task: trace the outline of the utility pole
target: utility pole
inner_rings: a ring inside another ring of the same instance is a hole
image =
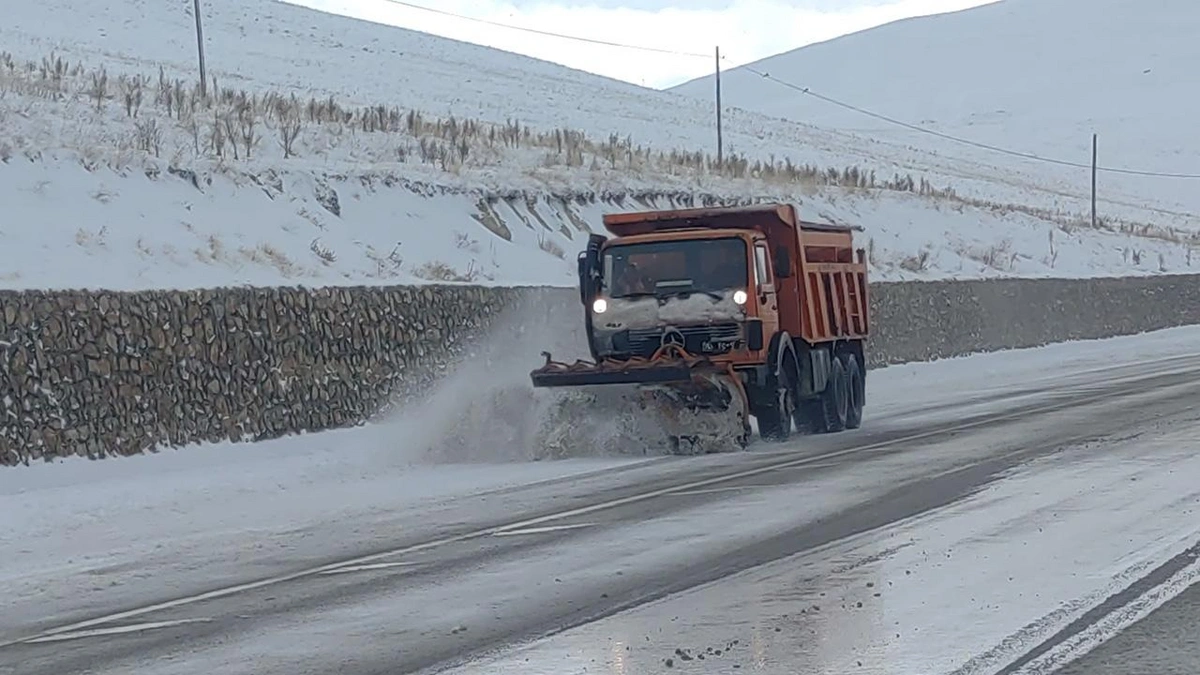
[[[1097,155],[1098,145],[1097,134],[1093,132],[1092,145],[1091,189],[1091,224],[1094,231],[1097,227],[1097,215],[1096,211],[1097,193]]]
[[[200,0],[193,0],[199,62],[200,84],[200,91],[202,99],[207,97],[206,88],[206,74],[202,25]]]
[[[719,45],[715,49],[716,71],[715,83],[716,89],[716,113],[717,135],[717,159],[719,167],[723,167],[722,111],[721,101],[720,60],[720,56]]]

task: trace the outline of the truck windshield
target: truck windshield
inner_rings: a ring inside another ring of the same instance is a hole
[[[603,287],[608,297],[666,296],[696,293],[717,294],[746,287],[748,271],[746,243],[740,238],[678,240],[630,244],[618,244],[608,247],[604,253],[603,274]]]

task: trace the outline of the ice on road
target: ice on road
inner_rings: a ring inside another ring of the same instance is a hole
[[[1163,385],[1137,385],[1136,376],[1163,378],[1196,359],[1200,327],[1158,333],[886,368],[869,374],[867,422],[860,431],[709,457],[656,459],[600,458],[536,462],[421,463],[410,446],[420,429],[384,424],[255,444],[197,447],[142,457],[36,465],[0,472],[0,643],[55,626],[422,542],[446,542],[420,561],[428,576],[398,583],[412,557],[386,558],[278,591],[297,594],[290,615],[262,609],[267,594],[130,617],[167,631],[234,631],[237,640],[198,637],[179,673],[205,663],[271,669],[304,652],[326,659],[361,642],[360,658],[378,665],[393,657],[370,636],[383,625],[415,642],[393,658],[430,662],[461,650],[446,635],[461,621],[478,647],[512,647],[456,672],[662,672],[727,672],[734,664],[758,672],[873,672],[984,672],[1031,647],[1138,573],[1195,541],[1199,426],[1185,414],[1156,418],[1146,411],[1186,408],[1194,377]],[[610,500],[679,482],[810,455],[813,462],[723,485],[687,490],[664,502],[539,523],[524,535],[458,542],[452,532]],[[579,599],[604,604],[607,592],[652,596],[674,571],[701,578],[710,556],[721,578],[630,608],[534,643],[511,646],[560,611],[586,618]],[[850,535],[819,531],[826,520],[886,495],[897,522]],[[837,443],[862,446],[872,434],[913,438],[900,446],[825,463],[816,456]],[[83,637],[37,657],[94,660],[89,651],[122,645]],[[920,440],[923,430],[993,416],[1007,410],[1005,424]],[[1113,390],[1127,398],[1045,413],[1068,394],[1077,398],[1127,380]],[[930,494],[890,492],[912,480],[938,480],[957,471],[980,472]],[[115,672],[149,664],[130,643],[130,657],[108,656]],[[827,544],[771,543],[799,528]],[[1088,436],[1088,424],[1126,424],[1128,434]],[[1010,472],[996,481],[982,470],[999,457],[1011,458]],[[737,560],[742,550],[768,560],[765,565]],[[1024,420],[1019,406],[1044,412]]]
[[[529,675],[669,672],[706,673],[748,672],[787,675],[858,673],[992,673],[1124,587],[1158,563],[1189,547],[1200,538],[1200,422],[1193,421],[1158,435],[1138,435],[1098,453],[1086,445],[1027,465],[968,500],[893,528],[856,537],[817,554],[807,552],[567,632],[452,671],[453,675],[484,672]],[[1194,568],[1188,579],[1200,580]]]

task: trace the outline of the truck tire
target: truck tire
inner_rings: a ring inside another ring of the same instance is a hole
[[[846,428],[849,404],[849,385],[845,363],[841,358],[834,358],[831,362],[831,372],[826,388],[819,396],[815,410],[814,425],[818,433],[834,433],[842,431]]]
[[[848,400],[845,429],[856,429],[861,426],[865,399],[865,374],[857,356],[850,352],[844,352],[841,357],[845,362]]]
[[[798,373],[793,360],[785,358],[779,369],[768,382],[762,406],[756,413],[760,435],[763,440],[773,442],[783,442],[791,437],[793,417],[797,404]]]

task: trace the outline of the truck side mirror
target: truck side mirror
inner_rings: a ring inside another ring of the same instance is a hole
[[[788,278],[792,276],[790,253],[786,247],[780,246],[774,249],[774,259],[773,264],[775,277],[780,278]]]
[[[580,302],[586,306],[588,304],[591,294],[589,287],[590,276],[587,251],[583,251],[578,254],[577,263],[577,271],[579,286]]]
[[[580,298],[583,305],[589,305],[599,291],[601,278],[600,248],[606,240],[605,235],[593,234],[589,236],[586,249],[578,256],[578,273],[580,285]]]

